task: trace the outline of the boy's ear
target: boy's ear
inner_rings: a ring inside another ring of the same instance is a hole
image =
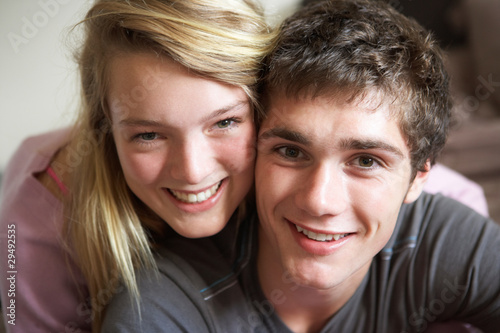
[[[412,183],[411,183],[407,193],[404,200],[404,203],[410,203],[416,200],[420,195],[429,176],[429,172],[431,168],[430,161],[431,160],[427,160],[425,166],[425,171],[417,171],[417,173]]]

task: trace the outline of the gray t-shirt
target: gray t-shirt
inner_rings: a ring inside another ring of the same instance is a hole
[[[424,193],[415,203],[403,205],[393,234],[389,242],[375,258],[367,275],[354,295],[329,321],[321,332],[379,332],[390,333],[423,332],[430,323],[446,321],[453,319],[471,323],[485,332],[500,332],[500,226],[451,199]],[[256,217],[250,217],[240,225],[239,235],[229,227],[215,237],[193,240],[176,237],[165,242],[158,255],[160,274],[156,277],[145,271],[139,273],[139,287],[141,294],[140,314],[127,291],[117,294],[108,307],[102,332],[291,332],[274,312],[272,304],[266,300],[259,286],[255,265],[257,244]],[[291,281],[290,288],[298,288]]]

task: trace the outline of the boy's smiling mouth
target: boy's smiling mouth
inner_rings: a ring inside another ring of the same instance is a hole
[[[310,239],[317,241],[325,242],[336,241],[349,235],[351,234],[349,233],[327,234],[322,233],[318,233],[311,231],[305,229],[297,225],[295,225],[296,228],[298,232],[302,233]]]

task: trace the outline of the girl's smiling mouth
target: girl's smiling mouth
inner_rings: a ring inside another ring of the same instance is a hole
[[[222,184],[222,180],[217,183],[206,189],[197,192],[189,191],[180,191],[171,189],[167,189],[169,193],[171,193],[173,197],[180,201],[185,203],[194,204],[201,203],[207,200],[216,194]]]

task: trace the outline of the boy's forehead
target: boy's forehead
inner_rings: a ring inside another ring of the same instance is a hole
[[[288,106],[298,104],[302,106],[298,111],[294,108],[294,115],[297,116],[301,114],[306,115],[314,111],[318,105],[328,105],[332,106],[332,111],[339,108],[361,110],[368,113],[383,112],[386,116],[388,120],[394,119],[398,122],[403,111],[403,106],[396,97],[389,96],[381,90],[373,89],[362,92],[338,91],[332,91],[318,96],[310,95],[304,95],[288,96],[283,92],[275,92],[268,95],[265,120],[272,119],[275,121],[280,119],[285,120],[291,116],[291,112]]]
[[[267,116],[261,125],[259,138],[264,140],[276,137],[311,146],[324,146],[320,149],[349,149],[360,148],[365,149],[379,147],[389,150],[402,157],[409,156],[409,151],[397,117],[398,111],[391,110],[398,105],[389,103],[378,95],[373,93],[369,93],[355,99],[320,97],[304,99],[290,98],[283,95],[277,95],[268,103]]]

